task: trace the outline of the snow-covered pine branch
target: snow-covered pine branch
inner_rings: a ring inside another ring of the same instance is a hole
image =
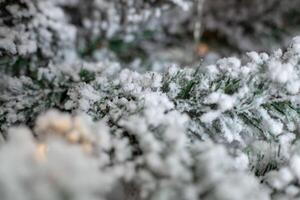
[[[83,63],[79,65],[52,65],[47,68],[39,68],[35,77],[23,76],[13,78],[3,74],[2,85],[5,91],[1,95],[1,123],[2,133],[8,141],[14,142],[13,132],[21,132],[28,135],[27,139],[16,141],[49,145],[45,154],[56,152],[57,147],[49,148],[53,143],[67,141],[63,145],[76,145],[86,153],[92,154],[95,162],[104,167],[98,175],[111,173],[110,180],[116,185],[109,187],[110,191],[115,188],[125,196],[130,194],[119,188],[132,188],[134,196],[141,198],[184,199],[222,199],[227,194],[229,199],[268,199],[269,192],[266,187],[274,188],[274,193],[281,195],[297,195],[297,187],[292,180],[297,180],[297,175],[282,184],[292,184],[293,189],[286,190],[272,181],[277,179],[277,169],[288,166],[290,171],[296,170],[295,165],[298,158],[296,141],[299,128],[299,78],[300,42],[299,38],[294,38],[290,46],[285,52],[278,50],[271,54],[251,52],[247,61],[242,61],[235,57],[221,59],[214,65],[200,66],[196,69],[180,69],[171,67],[166,74],[151,72],[141,74],[126,69],[122,70],[118,62]],[[52,107],[75,114],[84,112],[95,120],[102,120],[106,127],[106,133],[102,133],[102,128],[89,128],[89,125],[77,125],[77,121],[68,115],[50,111],[40,117],[36,120],[37,116]],[[7,160],[12,155],[5,153],[5,148],[14,148],[8,143],[3,145],[2,153],[7,164],[3,167],[4,173],[12,176],[15,173],[4,170],[14,170],[10,166],[19,166],[14,162],[21,162],[26,158]],[[8,127],[19,124],[26,124],[33,128],[32,134],[24,130],[7,131]],[[48,160],[49,170],[61,166],[57,162]],[[33,174],[25,177],[25,181],[50,173],[46,171],[39,175]],[[25,195],[39,195],[39,193],[27,193],[24,185],[18,185]],[[271,185],[259,184],[259,177],[265,180],[265,175]],[[93,178],[86,183],[94,186],[101,183]],[[102,151],[101,139],[97,139],[99,133],[106,140]],[[14,179],[18,184],[24,182],[16,175]],[[82,188],[89,195],[93,195],[93,191]],[[36,147],[32,149],[26,156],[32,156]],[[67,191],[80,190],[74,186]],[[15,151],[28,151],[18,147]],[[103,197],[110,194],[105,189]],[[232,187],[233,193],[225,192]],[[280,192],[275,192],[276,187],[280,187]],[[66,165],[72,164],[65,158]],[[83,179],[78,178],[78,185]],[[49,190],[47,184],[44,189]],[[29,167],[28,172],[33,169]]]

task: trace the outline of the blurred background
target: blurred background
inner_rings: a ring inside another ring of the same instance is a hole
[[[140,71],[141,64],[148,70],[162,71],[162,66],[172,63],[180,66],[197,64],[201,62],[210,63],[221,57],[238,55],[250,51],[271,51],[278,48],[284,48],[293,36],[299,34],[300,28],[300,0],[294,0],[219,0],[154,0],[150,1],[132,0],[127,1],[93,0],[88,3],[83,0],[74,0],[73,4],[65,4],[61,0],[62,5],[69,15],[71,22],[79,28],[79,35],[86,40],[78,40],[78,46],[83,57],[91,59],[100,59],[104,55],[114,56],[132,68]]]
[[[20,41],[11,45],[21,44],[23,48],[29,46],[27,51],[18,54],[32,61],[32,56],[25,53],[35,51],[39,52],[40,57],[35,59],[41,61],[42,65],[47,65],[47,60],[56,60],[60,57],[65,57],[61,60],[73,61],[78,58],[87,61],[95,61],[108,59],[116,60],[126,67],[139,71],[151,70],[158,71],[163,71],[165,66],[176,65],[181,67],[199,65],[199,63],[211,63],[220,57],[229,56],[238,56],[249,51],[265,51],[269,52],[277,48],[285,48],[292,37],[300,33],[300,0],[171,0],[52,0],[34,1],[7,0],[0,2],[0,8],[1,24],[9,28],[7,32],[4,28],[0,32],[0,38]],[[0,55],[12,54],[16,53],[9,47],[0,50]],[[15,38],[11,38],[12,31],[16,31]],[[36,48],[30,47],[31,43],[36,44]]]

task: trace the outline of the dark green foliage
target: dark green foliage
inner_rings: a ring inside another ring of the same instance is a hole
[[[81,69],[79,73],[79,74],[81,81],[83,81],[87,83],[91,82],[91,81],[95,80],[95,73],[86,69]]]

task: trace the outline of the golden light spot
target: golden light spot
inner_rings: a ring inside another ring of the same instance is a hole
[[[77,143],[80,139],[80,133],[78,131],[74,130],[72,131],[68,133],[67,132],[66,138],[69,142],[73,143]]]
[[[61,117],[53,121],[52,124],[55,130],[61,133],[64,133],[68,131],[72,128],[72,122],[71,118],[66,116],[67,117]]]
[[[205,56],[209,51],[210,50],[208,45],[205,43],[201,43],[197,46],[196,51],[199,56]]]
[[[86,125],[82,120],[80,117],[75,117],[73,121],[74,122],[73,126],[74,124],[74,129],[75,129],[80,132],[80,135],[89,135],[90,131],[88,127]]]
[[[47,145],[43,143],[38,143],[36,147],[35,158],[38,161],[45,161],[47,156],[46,157],[47,149]]]

